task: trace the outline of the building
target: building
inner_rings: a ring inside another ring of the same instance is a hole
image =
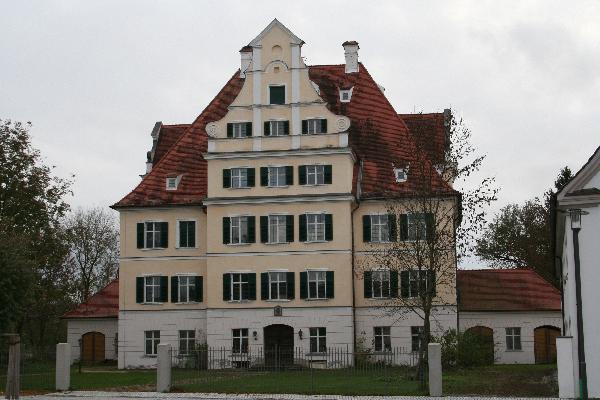
[[[459,302],[459,327],[462,332],[468,331],[485,337],[493,348],[491,352],[494,356],[494,362],[502,364],[521,363],[550,363],[556,361],[556,338],[560,335],[562,323],[560,291],[531,269],[488,269],[486,270],[459,270],[457,276],[457,290]]]
[[[562,274],[564,313],[564,335],[568,337],[562,359],[559,347],[559,381],[561,397],[576,397],[581,392],[578,382],[580,378],[579,370],[580,354],[584,356],[587,367],[587,385],[589,397],[600,398],[600,339],[595,331],[600,328],[600,315],[595,309],[600,297],[596,289],[600,283],[600,275],[598,271],[600,226],[600,146],[568,184],[556,196],[556,256],[560,263]],[[577,301],[578,285],[581,302]]]
[[[188,125],[164,125],[158,122],[152,131],[153,145],[147,156],[146,172],[140,184],[112,207],[120,213],[121,256],[120,265],[118,354],[120,368],[154,366],[158,342],[170,343],[181,353],[197,342],[242,353],[259,346],[292,346],[320,358],[328,347],[354,348],[358,337],[376,346],[412,347],[423,322],[412,313],[401,319],[386,314],[381,307],[392,296],[416,296],[401,289],[414,275],[404,277],[382,270],[366,275],[358,273],[355,265],[375,247],[391,240],[409,241],[425,232],[427,224],[423,215],[403,215],[397,220],[386,214],[386,201],[408,202],[420,183],[415,177],[420,167],[428,172],[427,178],[449,207],[458,205],[459,195],[434,167],[435,160],[445,157],[450,113],[398,115],[364,65],[358,61],[358,42],[344,42],[345,64],[306,66],[301,55],[303,41],[275,19],[253,40],[240,50],[241,66],[194,122]],[[455,258],[447,264],[448,282],[437,289],[434,334],[456,326]]]

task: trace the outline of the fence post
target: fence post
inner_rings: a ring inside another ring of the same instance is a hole
[[[157,375],[157,392],[169,392],[171,387],[171,345],[167,343],[158,344]]]
[[[437,397],[442,396],[442,377],[441,354],[441,345],[438,343],[428,343],[428,368],[429,388],[429,392],[430,396],[435,396]]]
[[[556,338],[557,360],[558,379],[559,389],[559,398],[563,399],[568,398],[577,398],[576,385],[576,373],[574,366],[575,366],[573,358],[573,338],[570,336],[566,337],[562,336]]]
[[[70,381],[71,345],[68,343],[58,343],[56,349],[56,390],[60,391],[64,391],[69,390],[70,386]]]
[[[18,334],[6,334],[2,336],[6,336],[9,347],[7,379],[6,383],[5,396],[6,399],[18,399],[20,395],[20,338]]]

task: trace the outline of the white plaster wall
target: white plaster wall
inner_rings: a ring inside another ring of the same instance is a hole
[[[162,310],[158,311],[119,311],[119,345],[118,364],[119,368],[156,368],[157,358],[152,356],[145,356],[144,351],[144,331],[151,330],[160,330],[160,343],[170,343],[173,349],[177,350],[179,346],[179,330],[196,330],[196,340],[200,343],[205,342],[206,334],[206,310]]]
[[[495,349],[494,348],[495,362],[499,364],[512,364],[517,363],[528,364],[535,363],[534,344],[534,329],[541,326],[553,326],[560,329],[562,325],[562,317],[560,311],[539,311],[537,312],[460,312],[459,319],[461,333],[471,327],[478,326],[484,326],[493,329]],[[518,351],[512,351],[506,350],[506,333],[504,329],[508,327],[521,327],[521,338],[522,350]]]
[[[79,339],[81,339],[83,334],[90,332],[98,332],[105,335],[105,358],[109,360],[113,360],[117,358],[115,351],[114,340],[117,332],[118,322],[117,318],[102,318],[94,319],[87,318],[83,319],[71,319],[67,320],[67,341],[71,346],[71,362],[74,362],[80,358],[80,352]]]

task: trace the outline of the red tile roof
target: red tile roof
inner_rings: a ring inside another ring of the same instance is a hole
[[[73,310],[64,314],[62,318],[70,319],[73,318],[117,318],[119,310],[119,283],[118,279],[115,279],[105,287],[91,297],[86,301]]]
[[[167,152],[181,137],[189,128],[192,125],[188,124],[178,124],[176,125],[162,125],[160,130],[158,139],[156,147],[152,161],[154,167]]]
[[[424,152],[419,150],[405,123],[398,115],[365,67],[361,63],[359,73],[345,74],[344,65],[322,65],[309,67],[309,78],[319,86],[321,96],[332,112],[350,117],[349,143],[362,165],[362,172],[360,193],[362,198],[372,198],[413,195],[418,186],[427,181],[436,193],[442,195],[454,195],[458,194],[438,175]],[[201,155],[207,150],[206,124],[223,118],[229,105],[235,98],[243,85],[244,79],[240,79],[238,70],[190,127],[160,159],[134,190],[112,207],[200,204],[206,196],[207,188],[206,162]],[[411,166],[408,181],[396,184],[392,168]],[[177,191],[166,191],[166,177],[180,174],[182,178]],[[354,87],[350,103],[340,103],[338,89],[342,87]],[[355,193],[360,171],[357,165],[354,175]],[[415,179],[418,174],[423,174],[424,179]],[[415,168],[415,163],[425,168]]]
[[[409,129],[411,134],[415,139],[419,147],[427,154],[429,158],[435,165],[444,162],[448,136],[446,126],[446,115],[443,113],[429,113],[427,114],[397,114],[405,123]]]
[[[457,286],[460,311],[561,311],[561,292],[534,271],[529,269],[487,269],[485,270],[457,270]]]

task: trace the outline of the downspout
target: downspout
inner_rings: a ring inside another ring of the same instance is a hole
[[[579,241],[579,236],[580,228],[572,228],[574,253],[574,269],[575,275],[576,297],[577,323],[577,338],[579,373],[579,380],[580,398],[587,400],[588,398],[587,383],[587,376],[585,356],[583,323],[582,308],[581,277],[580,268]]]
[[[360,207],[361,187],[362,181],[363,161],[360,159],[357,181],[356,195],[355,198],[356,202],[351,211],[351,253],[352,275],[352,305],[353,335],[353,347],[355,353],[356,351],[356,344],[357,332],[355,303],[355,239],[354,218],[354,214],[356,210]]]

